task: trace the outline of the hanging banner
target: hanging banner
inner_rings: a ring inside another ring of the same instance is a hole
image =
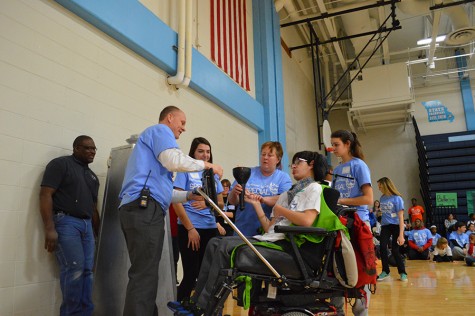
[[[470,214],[475,213],[475,209],[474,205],[475,199],[475,191],[467,191],[466,194],[467,204],[467,208],[468,214]]]
[[[427,111],[428,117],[428,121],[430,122],[445,121],[453,122],[454,120],[454,115],[449,111],[448,111],[447,107],[442,104],[441,101],[437,100],[432,100],[434,101],[421,102]]]
[[[448,207],[446,206],[454,207],[458,207],[457,200],[457,193],[436,193],[436,207]]]

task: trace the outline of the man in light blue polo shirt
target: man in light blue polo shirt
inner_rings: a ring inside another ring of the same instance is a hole
[[[164,217],[171,202],[177,203],[199,198],[190,192],[173,190],[172,176],[174,171],[181,172],[199,171],[212,168],[221,178],[223,170],[221,166],[199,160],[192,159],[181,151],[176,141],[185,130],[186,120],[185,113],[175,106],[168,106],[160,113],[159,124],[151,126],[141,133],[129,159],[127,165],[121,191],[119,195],[121,202],[119,208],[119,215],[129,254],[131,266],[128,272],[129,280],[127,288],[123,315],[157,315],[157,308],[155,302],[157,293],[159,264],[163,246],[164,234]]]

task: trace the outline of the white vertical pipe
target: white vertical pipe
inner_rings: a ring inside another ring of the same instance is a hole
[[[191,80],[192,68],[192,33],[193,19],[192,12],[193,0],[186,0],[186,16],[185,39],[185,72],[183,81],[179,85],[184,87],[188,86]]]
[[[175,85],[183,83],[185,68],[185,35],[186,27],[185,29],[186,23],[186,5],[185,7],[186,0],[179,0],[179,9],[178,11],[179,15],[178,38],[177,66],[177,72],[174,76],[166,78],[170,85]]]

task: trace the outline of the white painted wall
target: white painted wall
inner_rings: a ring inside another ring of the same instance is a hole
[[[231,169],[237,165],[258,165],[258,141],[256,132],[201,96],[188,89],[172,90],[166,83],[166,74],[83,21],[51,0],[2,0],[0,4],[0,145],[0,244],[0,315],[57,315],[61,300],[56,259],[43,249],[43,228],[39,210],[38,193],[44,167],[52,159],[58,156],[71,154],[72,141],[80,134],[87,134],[93,137],[99,150],[91,167],[98,175],[102,184],[100,191],[102,199],[107,169],[106,164],[111,148],[125,144],[125,139],[157,122],[159,113],[164,106],[171,104],[181,107],[188,116],[187,130],[178,142],[186,153],[193,137],[202,136],[208,138],[212,144],[216,162],[223,165],[226,177],[232,178]]]
[[[293,155],[298,151],[307,150],[318,151],[318,129],[316,111],[313,90],[313,83],[307,79],[304,73],[298,65],[299,61],[295,58],[290,58],[284,50],[282,50],[282,63],[284,83],[284,94],[286,129],[286,141],[289,160],[291,160]]]
[[[211,61],[210,17],[210,1],[193,0],[193,47],[206,57]],[[179,9],[179,1],[175,0],[140,0],[140,2],[169,26],[176,31],[178,30],[178,22],[179,18],[177,12]],[[246,15],[248,58],[248,65],[250,89],[248,92],[251,96],[255,97],[254,55],[253,34],[252,0],[246,0]]]

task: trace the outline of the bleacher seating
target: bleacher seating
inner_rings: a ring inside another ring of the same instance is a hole
[[[416,144],[418,155],[420,179],[421,193],[427,214],[427,221],[426,225],[438,225],[439,231],[443,231],[443,221],[449,213],[453,213],[458,220],[464,221],[468,220],[467,203],[466,195],[467,191],[475,191],[475,131],[462,132],[432,135],[422,136],[417,126],[417,123],[413,117],[413,124],[416,134]],[[450,193],[451,192],[457,193],[457,208],[445,208],[447,207],[436,208],[436,192]]]

